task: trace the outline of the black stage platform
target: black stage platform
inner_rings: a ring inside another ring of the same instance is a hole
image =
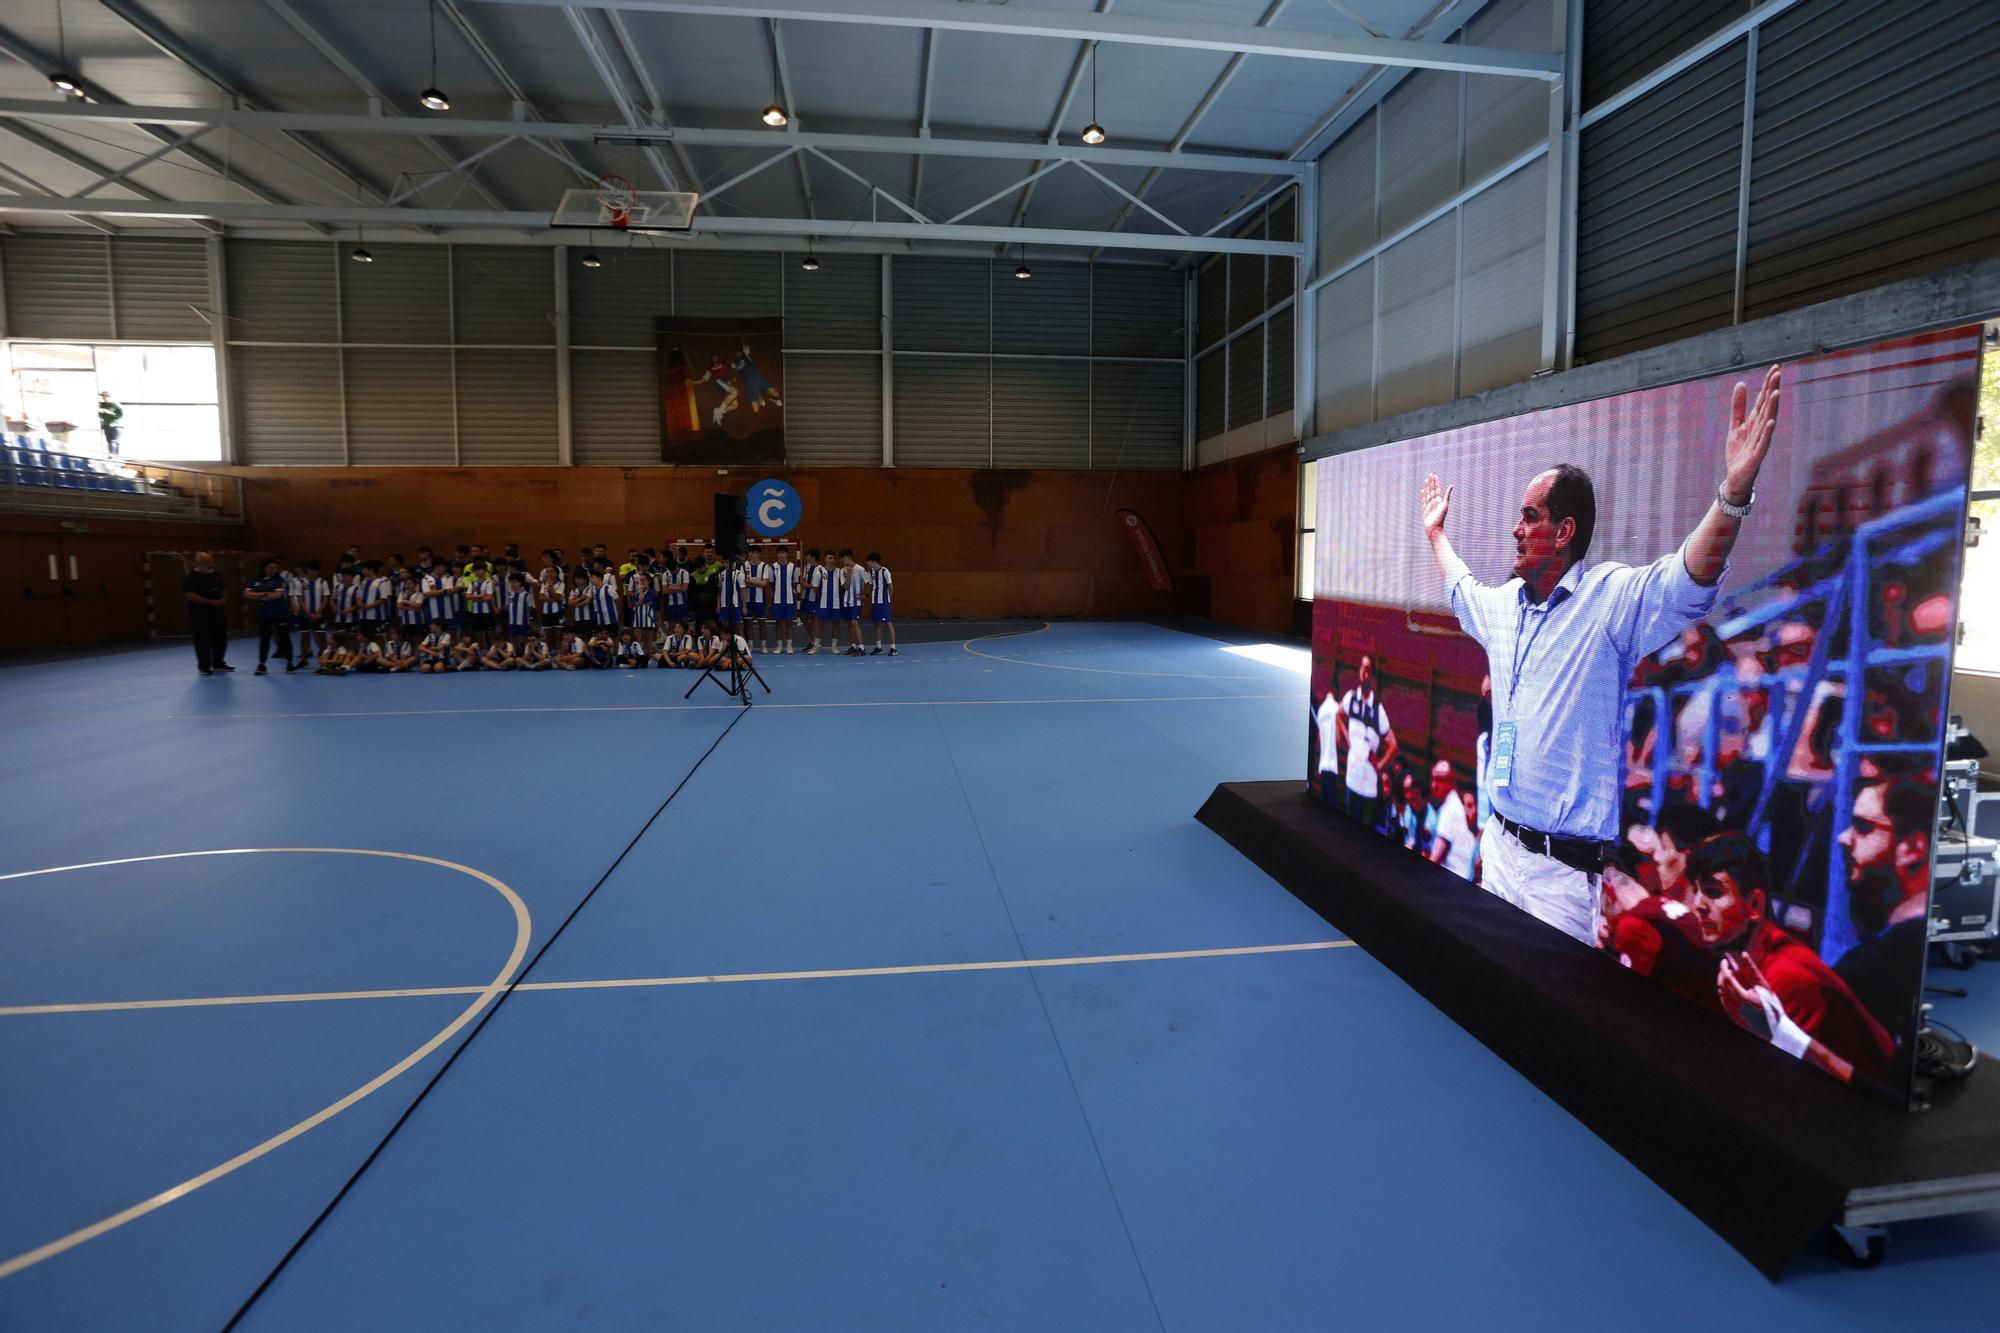
[[[2000,1207],[2000,1065],[1985,1058],[1969,1080],[1928,1090],[1930,1109],[1908,1113],[1836,1083],[1447,872],[1334,814],[1295,781],[1220,784],[1197,817],[1534,1083],[1773,1278],[1829,1223],[1856,1227]]]

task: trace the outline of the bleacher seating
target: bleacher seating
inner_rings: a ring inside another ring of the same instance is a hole
[[[6,447],[0,450],[0,484],[127,494],[147,493],[146,487],[114,465],[99,459],[67,453],[51,447],[49,442],[24,433],[12,432],[6,438]]]

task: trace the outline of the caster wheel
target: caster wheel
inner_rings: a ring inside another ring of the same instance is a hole
[[[1879,1265],[1886,1255],[1887,1231],[1879,1227],[1863,1227],[1851,1228],[1835,1226],[1830,1236],[1829,1247],[1834,1257],[1846,1266],[1856,1269],[1870,1269]]]
[[[1963,971],[1971,970],[1978,961],[1977,955],[1970,949],[1961,944],[1953,943],[1944,947],[1945,962],[1953,969]]]

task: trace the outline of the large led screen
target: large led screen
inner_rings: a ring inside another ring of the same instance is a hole
[[[1843,1080],[1901,1099],[1909,1091],[1923,975],[1930,866],[1978,373],[1979,329],[1963,328],[1490,422],[1320,460],[1308,783],[1325,803],[1783,1050]]]

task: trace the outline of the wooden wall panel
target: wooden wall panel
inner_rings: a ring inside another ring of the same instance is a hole
[[[1227,625],[1279,636],[1292,633],[1295,582],[1298,464],[1294,446],[1288,445],[1204,468],[1184,478],[1182,521],[1190,562],[1184,566],[1184,606],[1188,612]]]
[[[1173,473],[855,468],[772,470],[801,493],[806,520],[794,536],[808,546],[879,550],[897,574],[899,611],[906,616],[1159,616],[1176,611],[1173,595],[1153,592],[1117,522],[1116,509],[1133,508],[1147,518],[1171,564],[1182,566],[1182,476]],[[741,493],[763,474],[742,470],[585,468],[498,468],[241,468],[252,541],[261,548],[327,560],[353,542],[374,555],[477,540],[491,547],[513,540],[531,553],[553,544],[573,554],[586,542],[603,541],[614,553],[711,532],[713,493]]]

